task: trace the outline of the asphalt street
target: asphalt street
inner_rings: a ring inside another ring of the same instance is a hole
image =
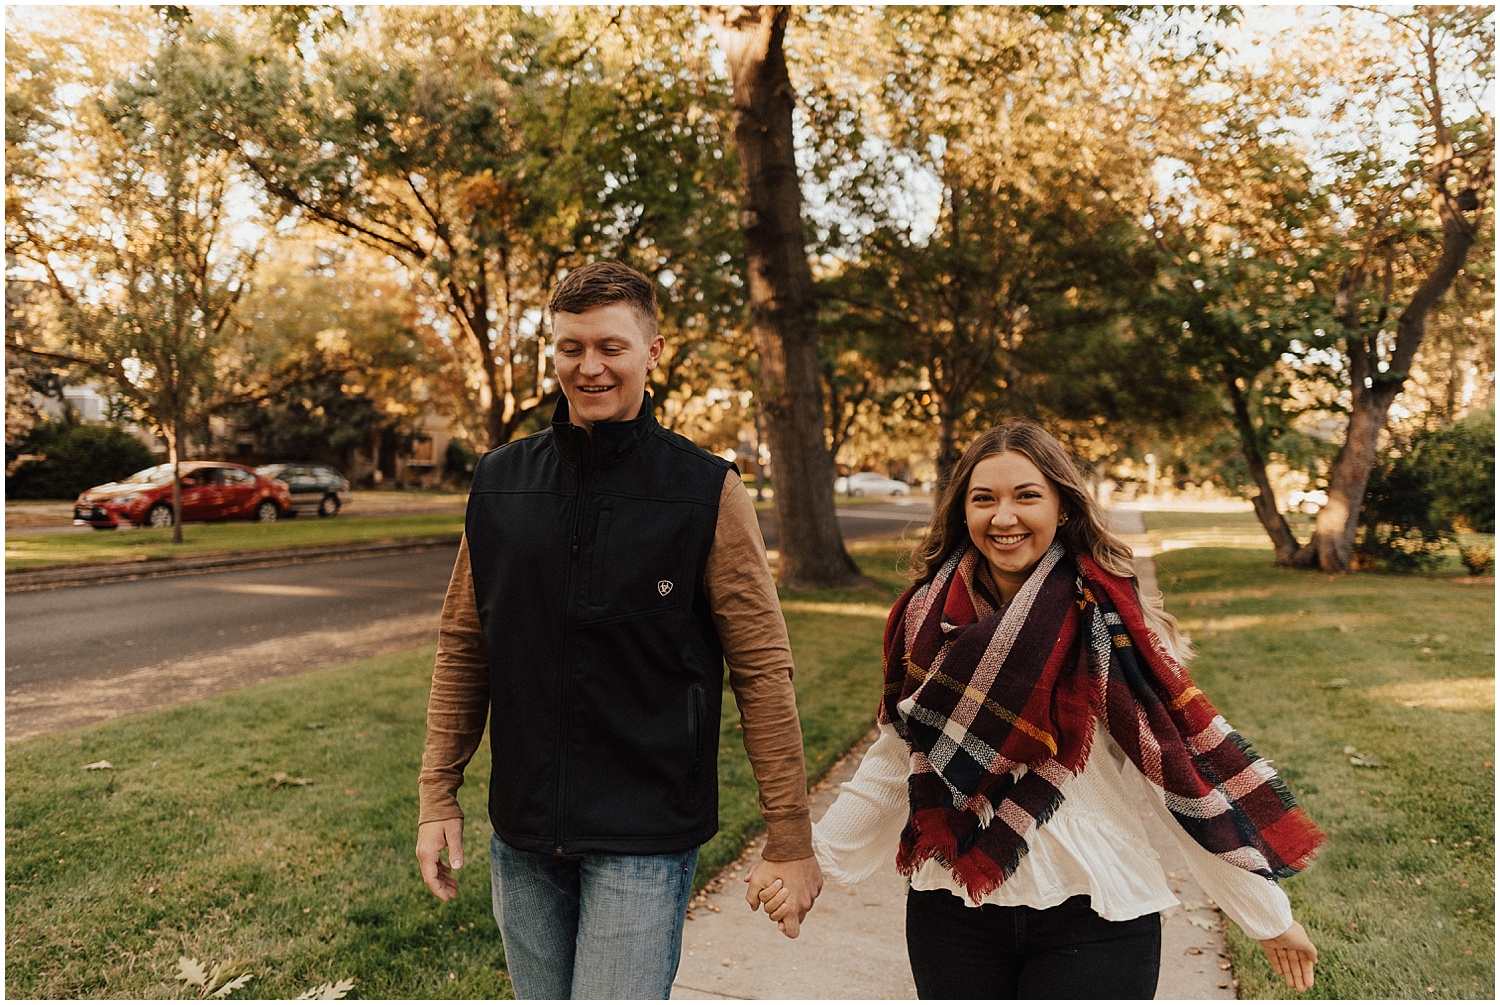
[[[450,547],[426,551],[164,577],[13,593],[6,597],[5,684],[7,741],[200,698],[253,683],[435,642],[438,619],[454,556]],[[846,540],[920,532],[928,516],[928,500],[919,498],[844,507],[839,513]],[[767,513],[760,518],[769,549],[775,549],[774,516]]]

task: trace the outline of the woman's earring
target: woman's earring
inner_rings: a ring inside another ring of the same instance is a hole
[[[1059,519],[1059,526],[1065,525],[1068,521],[1069,517],[1067,513],[1062,513]]]

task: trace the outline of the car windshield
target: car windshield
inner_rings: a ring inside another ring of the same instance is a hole
[[[169,481],[171,477],[172,465],[168,464],[162,464],[139,471],[122,480],[120,484],[148,484]]]

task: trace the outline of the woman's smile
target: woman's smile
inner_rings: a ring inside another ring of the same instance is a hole
[[[1019,452],[1007,451],[986,457],[974,467],[965,496],[965,517],[971,541],[985,558],[1003,601],[1011,600],[1054,540],[1061,517],[1060,493],[1029,458]]]

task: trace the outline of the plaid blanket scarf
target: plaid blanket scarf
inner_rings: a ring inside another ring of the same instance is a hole
[[[1062,785],[1085,765],[1096,721],[1102,719],[1112,738],[1152,784],[1163,791],[1167,806],[1180,825],[1205,849],[1248,871],[1279,880],[1304,868],[1324,838],[1273,770],[1223,718],[1147,631],[1133,583],[1107,573],[1087,556],[1072,557],[1055,541],[1012,602],[1001,610],[978,551],[969,546],[954,550],[932,580],[909,589],[892,609],[885,636],[885,685],[879,720],[891,723],[911,748],[910,815],[896,863],[906,876],[934,856],[978,901],[1011,876],[1028,850],[1024,835],[1044,823],[1063,801]]]

